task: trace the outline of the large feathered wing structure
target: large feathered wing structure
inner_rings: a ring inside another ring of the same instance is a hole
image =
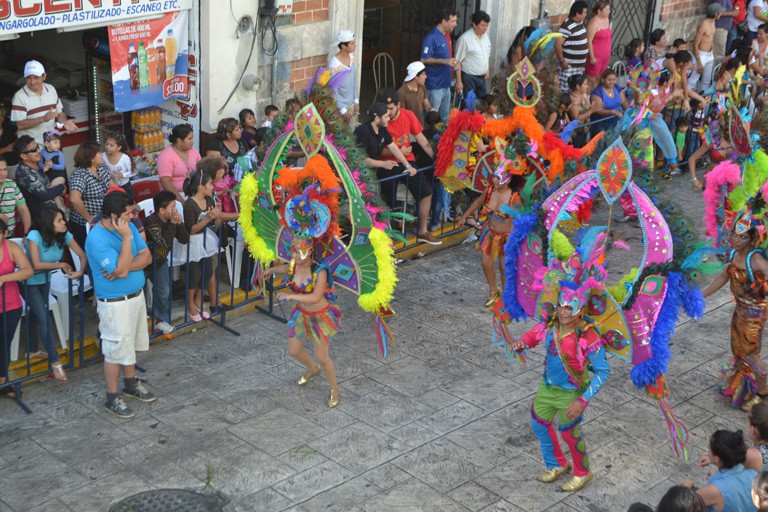
[[[353,135],[341,120],[328,84],[331,74],[326,70],[320,70],[304,99],[305,104],[293,120],[286,123],[281,133],[276,136],[257,168],[254,160],[240,163],[247,169],[240,186],[240,221],[249,251],[257,261],[254,281],[258,282],[261,268],[275,260],[290,261],[291,230],[286,228],[280,217],[285,185],[308,180],[318,182],[322,189],[336,183],[340,190],[340,200],[348,209],[344,225],[346,234],[328,238],[322,249],[324,261],[330,266],[335,284],[359,295],[358,304],[363,310],[372,313],[381,352],[385,357],[393,338],[382,316],[388,314],[396,283],[393,248],[387,224],[378,218],[383,209],[373,202],[378,195],[374,172],[364,164],[364,153],[355,144]],[[308,160],[303,168],[296,169],[286,166],[287,153],[299,147]]]
[[[515,286],[505,288],[503,297],[507,311],[518,320],[544,315],[552,308],[545,305],[551,301],[533,276],[543,276],[555,259],[563,261],[575,250],[560,230],[599,194],[609,206],[625,193],[629,195],[638,212],[643,234],[641,264],[619,280],[619,285],[592,296],[585,314],[595,321],[608,351],[632,364],[631,378],[633,383],[657,401],[668,426],[675,452],[686,454],[687,433],[683,424],[675,418],[665,398],[668,394],[665,376],[670,357],[668,347],[680,309],[695,317],[701,316],[703,301],[692,301],[687,297],[701,295],[683,276],[677,263],[673,261],[673,236],[664,218],[651,199],[632,180],[631,156],[619,137],[601,156],[596,169],[575,176],[547,198],[537,214],[516,217],[513,231],[505,247],[507,283],[514,282]]]

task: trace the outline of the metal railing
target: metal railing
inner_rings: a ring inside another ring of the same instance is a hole
[[[281,310],[276,312],[275,294],[282,287],[271,281],[266,284],[262,294],[254,293],[251,283],[255,262],[248,254],[238,228],[226,244],[222,243],[225,228],[223,223],[217,233],[219,241],[216,254],[198,261],[190,261],[189,245],[173,247],[168,255],[168,263],[159,265],[155,257],[145,271],[147,284],[156,282],[158,271],[168,272],[168,302],[170,310],[179,305],[178,293],[174,294],[174,268],[179,267],[179,274],[184,283],[183,302],[183,315],[172,324],[176,331],[196,324],[189,315],[190,265],[201,264],[200,275],[205,276],[207,265],[216,265],[212,274],[215,278],[219,306],[210,312],[210,323],[235,336],[240,334],[227,323],[227,313],[255,303],[256,309],[278,321],[288,322]],[[84,275],[77,281],[67,280],[67,293],[58,296],[66,298],[60,301],[49,293],[44,300],[47,321],[44,330],[45,339],[52,339],[62,329],[54,323],[65,319],[64,342],[60,339],[56,347],[64,369],[70,370],[102,360],[101,341],[98,329],[98,317],[94,308],[96,297],[90,298],[92,283],[88,284]],[[53,375],[47,360],[30,358],[31,335],[36,326],[31,314],[27,287],[21,285],[20,292],[23,301],[22,318],[15,323],[21,332],[17,344],[13,344],[13,337],[2,331],[4,360],[9,373],[7,381],[0,385],[0,394],[10,389],[16,394],[15,401],[27,414],[32,412],[22,399],[22,384]],[[147,293],[149,287],[145,284],[150,340],[164,339],[164,334],[154,328],[158,315],[155,299],[150,300]],[[459,228],[455,221],[446,221],[444,217],[439,221],[438,236],[443,237],[469,228]],[[418,242],[395,242],[395,253],[402,253],[417,246]],[[3,306],[2,321],[12,321],[13,312],[5,312],[5,295],[7,286],[1,286],[0,291]],[[405,196],[403,210],[410,211],[412,205],[420,203],[421,193],[419,189],[413,203]],[[380,183],[402,180],[407,187],[411,178],[406,175],[383,178]],[[182,264],[174,266],[174,252],[185,248]],[[222,252],[227,253],[229,264],[214,263],[213,258],[220,258]],[[12,344],[17,347],[19,358],[15,361],[10,361]],[[430,173],[432,166],[417,169],[417,174]],[[51,321],[51,308],[58,308],[58,315]],[[224,276],[228,276],[228,289],[221,283]],[[51,276],[50,271],[45,273],[48,284]],[[138,374],[144,373],[144,369],[137,365]],[[44,340],[38,340],[39,345],[45,345]],[[153,287],[153,296],[157,289]]]

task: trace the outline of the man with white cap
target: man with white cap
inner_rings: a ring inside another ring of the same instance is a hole
[[[337,40],[338,53],[330,59],[328,68],[331,70],[331,75],[334,76],[341,72],[346,72],[334,95],[336,100],[337,106],[349,124],[353,116],[359,113],[359,94],[356,90],[356,69],[354,53],[356,50],[356,41],[353,33],[348,30],[341,30],[338,35]]]
[[[18,130],[18,136],[29,135],[33,137],[37,143],[43,144],[43,133],[56,129],[61,132],[73,132],[77,130],[77,126],[62,111],[62,104],[54,87],[45,83],[46,74],[43,66],[39,61],[31,60],[26,63],[24,73],[26,85],[16,92],[12,100],[11,121],[15,122]]]
[[[403,84],[397,91],[402,107],[414,113],[422,127],[424,126],[424,112],[435,111],[432,107],[429,101],[425,85],[426,79],[426,68],[424,64],[418,60],[409,64],[407,68],[407,74]]]

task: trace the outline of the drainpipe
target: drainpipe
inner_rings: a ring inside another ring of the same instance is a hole
[[[271,101],[272,105],[277,105],[277,93],[276,91],[277,81],[278,53],[272,56],[272,61],[271,84]],[[279,42],[279,36],[280,37],[276,32],[275,36]]]
[[[544,0],[540,0],[539,9],[539,16],[537,19],[533,20],[531,24],[535,29],[539,29],[539,28],[551,30],[551,21],[548,17],[548,13],[544,7]]]

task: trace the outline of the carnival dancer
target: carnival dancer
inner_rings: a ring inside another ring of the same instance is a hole
[[[705,298],[729,283],[735,306],[731,322],[731,348],[733,356],[733,367],[725,374],[721,389],[722,396],[731,397],[735,407],[741,406],[742,410],[748,411],[768,395],[768,387],[766,383],[766,367],[761,358],[763,332],[768,313],[766,294],[768,287],[768,261],[757,247],[760,237],[751,211],[745,210],[735,220],[729,234],[730,250],[727,257],[727,265],[723,272],[702,291]]]
[[[768,394],[766,382],[766,367],[761,360],[762,335],[768,313],[766,298],[768,291],[768,262],[764,254],[766,233],[765,216],[768,211],[765,200],[768,183],[768,155],[753,142],[753,137],[759,139],[759,133],[750,133],[747,121],[738,109],[741,102],[739,80],[734,80],[724,106],[727,131],[732,149],[730,159],[722,161],[706,177],[706,187],[703,194],[706,206],[705,221],[706,233],[714,242],[715,250],[725,255],[727,267],[702,291],[705,298],[729,282],[735,306],[730,328],[733,366],[725,372],[721,387],[721,394],[732,399],[732,405],[748,412]]]
[[[603,341],[594,322],[583,314],[593,288],[605,290],[589,271],[589,263],[585,264],[583,271],[580,253],[574,253],[562,267],[569,280],[558,280],[562,276],[558,271],[548,282],[548,287],[552,290],[558,289],[556,311],[513,343],[512,348],[519,352],[545,342],[546,351],[544,375],[536,394],[531,410],[531,425],[539,441],[544,461],[547,469],[537,477],[540,482],[550,483],[556,481],[573,469],[574,476],[561,486],[562,491],[575,492],[584,487],[592,478],[584,441],[580,428],[584,412],[590,401],[606,381],[610,373]],[[573,461],[573,468],[565,456],[557,439],[553,422],[557,415],[558,429],[569,448]],[[597,251],[599,259],[603,251]]]
[[[292,293],[278,293],[276,298],[279,302],[296,301],[288,325],[288,353],[306,367],[308,371],[296,381],[299,386],[304,386],[314,377],[322,372],[326,375],[330,388],[330,395],[327,403],[330,408],[335,407],[339,401],[339,394],[334,365],[329,353],[330,339],[340,329],[341,311],[334,304],[336,296],[332,287],[332,277],[327,263],[315,261],[312,241],[298,236],[291,251],[293,257],[289,263],[266,269],[263,274],[265,278],[272,274],[288,274],[288,286]],[[318,364],[315,363],[303,345],[308,337],[315,342],[315,354]]]
[[[497,285],[494,264],[498,260],[502,290],[505,284],[504,255],[504,246],[512,229],[513,201],[513,190],[510,186],[513,177],[506,167],[504,154],[501,152],[499,166],[492,177],[493,186],[488,189],[487,193],[479,196],[469,207],[458,220],[458,227],[462,229],[468,218],[484,203],[482,213],[487,216],[475,247],[481,254],[481,264],[489,289],[489,297],[484,307],[490,307],[496,299],[500,298],[501,293]],[[516,176],[515,185],[521,178]]]

